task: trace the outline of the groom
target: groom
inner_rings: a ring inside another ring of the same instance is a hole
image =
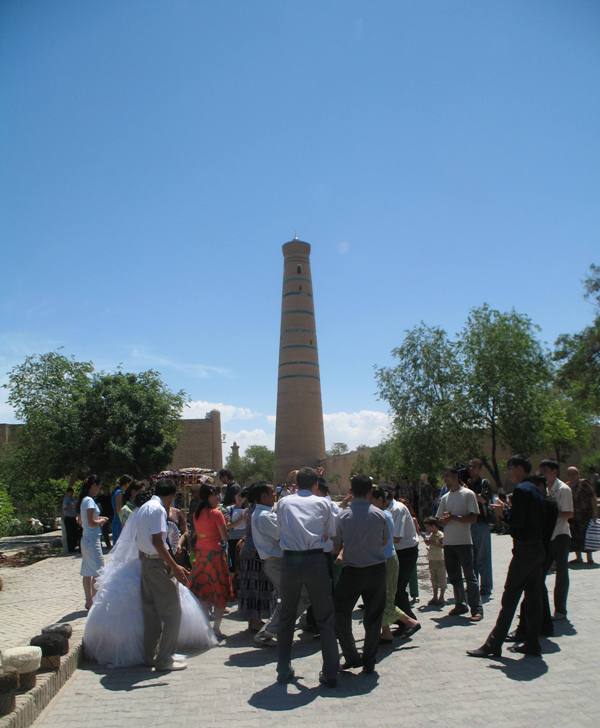
[[[184,670],[187,666],[186,661],[173,659],[178,636],[181,618],[181,609],[177,586],[173,578],[187,585],[189,572],[174,561],[167,545],[167,513],[175,497],[176,487],[173,481],[168,479],[161,479],[156,484],[154,496],[139,508],[136,541],[141,562],[141,581],[144,628],[144,661],[147,666],[154,666],[157,671]]]

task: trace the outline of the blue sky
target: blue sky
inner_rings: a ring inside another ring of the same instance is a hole
[[[229,440],[272,444],[282,264],[281,244],[296,234],[311,244],[327,440],[376,443],[386,426],[385,405],[377,400],[372,365],[388,363],[405,330],[422,320],[458,331],[471,307],[486,302],[504,310],[515,307],[539,323],[544,341],[586,325],[593,313],[581,294],[581,281],[600,250],[600,5],[593,0],[538,0],[394,2],[243,2],[4,0],[0,9],[0,375],[27,354],[59,347],[102,368],[158,368],[172,388],[184,388],[195,403],[185,416],[202,416],[209,404],[221,404]],[[0,421],[13,420],[9,407],[0,401]]]

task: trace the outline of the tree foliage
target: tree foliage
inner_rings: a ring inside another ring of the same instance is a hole
[[[347,443],[342,442],[334,442],[331,447],[326,450],[326,457],[333,457],[341,455],[346,453],[349,451]]]
[[[8,400],[24,424],[15,443],[4,449],[0,463],[0,477],[5,484],[18,510],[29,510],[38,517],[55,508],[56,482],[65,477],[71,482],[92,472],[107,480],[126,471],[142,478],[162,469],[171,462],[176,443],[180,416],[185,400],[184,392],[171,392],[162,381],[158,373],[151,370],[139,373],[116,372],[112,373],[95,372],[92,363],[76,361],[56,351],[38,356],[31,356],[10,371],[8,377]]]
[[[255,482],[262,481],[273,482],[273,475],[275,460],[274,452],[265,446],[254,445],[247,448],[244,455],[240,458],[238,471],[233,470],[234,475],[240,484],[249,485]]]
[[[589,275],[584,284],[586,297],[594,301],[596,309],[595,317],[591,324],[575,334],[563,334],[556,340],[554,358],[558,364],[557,383],[572,398],[597,418],[600,416],[600,265],[591,265]]]
[[[588,412],[576,401],[572,399],[554,387],[548,394],[543,410],[542,421],[543,425],[542,436],[544,447],[552,449],[555,458],[560,464],[576,447],[584,447],[589,444],[592,431],[592,420]]]
[[[499,450],[502,446],[525,452],[532,452],[541,442],[541,422],[545,392],[551,376],[533,325],[528,317],[515,312],[503,313],[485,305],[471,311],[465,325],[456,340],[452,341],[443,329],[422,324],[407,332],[402,345],[392,351],[396,366],[378,369],[376,373],[380,396],[390,405],[394,418],[394,436],[387,447],[396,452],[392,460],[409,478],[416,479],[421,472],[436,473],[447,463],[475,455],[479,455],[496,482],[500,486]],[[489,435],[490,445],[485,447]]]

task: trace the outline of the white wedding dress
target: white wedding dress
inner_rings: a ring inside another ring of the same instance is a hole
[[[105,667],[124,667],[143,664],[143,634],[144,630],[141,594],[141,568],[135,536],[137,528],[137,509],[128,519],[107,564],[100,573],[97,583],[98,590],[86,621],[83,640],[86,655]],[[202,605],[187,587],[178,584],[182,616],[177,648],[181,652],[192,652],[211,647],[217,642]]]

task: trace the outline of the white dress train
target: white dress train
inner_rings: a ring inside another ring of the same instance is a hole
[[[107,564],[101,571],[97,582],[98,590],[86,621],[83,639],[85,654],[103,666],[112,667],[125,667],[143,664],[143,619],[141,593],[141,566],[135,537],[138,511],[135,511],[128,519]],[[217,641],[201,604],[187,587],[178,584],[182,615],[177,647],[180,652],[193,652],[213,646]]]

